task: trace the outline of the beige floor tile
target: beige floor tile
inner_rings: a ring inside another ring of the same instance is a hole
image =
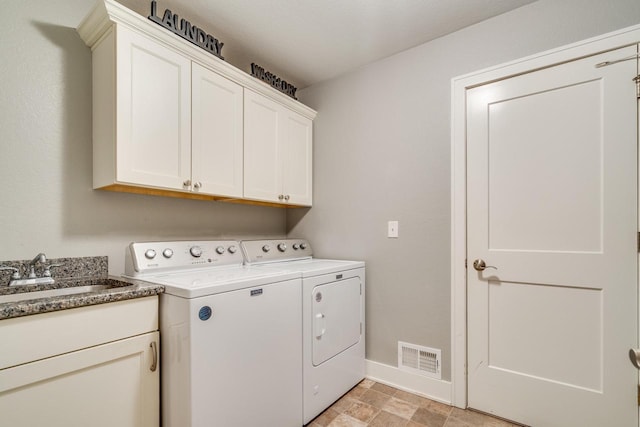
[[[331,422],[328,427],[365,427],[368,425],[363,422],[348,416],[349,415],[341,414]]]
[[[444,426],[445,427],[474,427],[474,426],[458,419],[450,417],[451,418],[448,418]]]
[[[423,407],[419,407],[414,414],[411,420],[419,424],[429,427],[443,427],[447,421],[447,417],[441,414],[431,411],[427,408]]]
[[[345,396],[344,396],[336,402],[331,406],[332,409],[339,413],[343,413],[344,412],[356,402],[356,400],[347,395]]]
[[[368,379],[364,379],[358,384],[361,386],[366,388],[370,388],[371,386],[375,384],[376,383],[372,380]]]
[[[319,425],[323,427],[327,426],[340,414],[331,408],[329,408],[322,413],[312,421],[314,423]]]
[[[419,406],[409,403],[409,402],[392,397],[383,407],[382,409],[387,412],[397,415],[408,420],[413,416],[418,407]]]
[[[419,406],[428,406],[431,400],[425,398],[412,393],[407,392],[402,390],[397,390],[394,396],[395,398],[406,401],[412,404]]]
[[[360,396],[359,400],[377,408],[381,409],[391,398],[389,395],[370,389]]]
[[[433,412],[439,413],[446,416],[449,416],[453,409],[453,407],[449,405],[440,402],[429,400],[428,403],[425,407]]]
[[[369,388],[359,385],[350,390],[350,391],[345,395],[354,399],[358,399],[367,391],[369,391]]]
[[[380,411],[379,409],[362,402],[356,402],[343,413],[351,417],[367,423],[373,419],[376,414]]]
[[[464,410],[457,408],[453,408],[449,418],[451,420],[459,420],[471,426],[496,427],[511,427],[513,424],[484,414],[469,410]]]
[[[409,421],[406,419],[385,411],[380,411],[376,417],[367,425],[370,427],[406,427]]]
[[[397,389],[384,384],[378,383],[374,383],[370,388],[379,392],[390,395],[391,396],[395,394],[397,390]]]

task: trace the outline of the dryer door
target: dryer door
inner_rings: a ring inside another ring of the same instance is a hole
[[[348,348],[358,343],[361,337],[361,312],[362,308],[361,287],[360,277],[353,277],[316,286],[311,294],[312,300],[313,346],[313,365],[317,366]]]

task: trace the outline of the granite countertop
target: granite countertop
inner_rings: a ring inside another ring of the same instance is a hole
[[[136,280],[124,280],[118,277],[109,277],[107,273],[107,257],[86,257],[82,258],[63,258],[49,261],[65,265],[54,272],[55,283],[51,284],[8,286],[8,272],[3,271],[0,280],[0,320],[68,309],[157,295],[164,292],[164,286]],[[43,297],[35,293],[33,298],[27,300],[29,293],[85,286],[102,285],[100,289],[81,293]],[[25,295],[19,301],[2,302],[3,296],[16,294]],[[17,267],[24,264],[25,260],[0,262],[1,265]]]
[[[18,301],[0,303],[0,320],[61,310],[138,298],[157,295],[165,291],[163,286],[138,281],[126,282],[112,278],[105,279],[94,279],[74,281],[68,281],[63,283],[50,285],[6,286],[0,286],[0,297],[4,295],[19,294],[53,289],[68,288],[76,286],[99,285],[107,285],[107,289],[82,293],[31,299],[22,299]]]

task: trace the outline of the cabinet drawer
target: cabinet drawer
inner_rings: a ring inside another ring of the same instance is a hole
[[[158,296],[103,304],[3,320],[0,324],[0,340],[3,344],[3,350],[0,354],[0,369],[6,368],[72,351],[158,330]]]

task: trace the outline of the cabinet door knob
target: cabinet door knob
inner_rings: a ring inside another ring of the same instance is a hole
[[[191,180],[186,180],[183,182],[183,186],[185,187],[187,187],[191,186]]]
[[[202,187],[202,183],[200,182],[196,182],[195,184],[194,182],[194,186],[193,184],[195,190],[197,190],[201,188]]]
[[[285,195],[284,198],[285,201],[288,201],[290,199],[290,195]]]
[[[278,197],[279,200],[283,200],[284,199],[284,195],[280,194]]]

